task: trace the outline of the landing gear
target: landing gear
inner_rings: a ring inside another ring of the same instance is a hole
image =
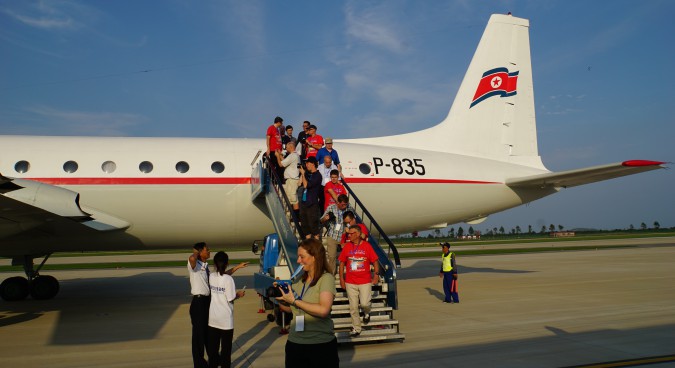
[[[27,277],[26,278],[18,276],[9,278],[3,281],[0,285],[0,297],[6,301],[14,301],[26,299],[28,295],[37,300],[53,299],[58,293],[60,288],[58,280],[52,276],[45,275],[41,276],[38,271],[41,269],[50,255],[49,253],[35,270],[33,262],[33,256],[16,257],[11,264],[16,265],[22,264]]]
[[[30,286],[30,294],[33,299],[40,300],[45,300],[54,298],[57,294],[60,288],[58,280],[52,276],[46,275],[34,278]]]
[[[8,301],[24,300],[29,294],[29,283],[27,279],[23,277],[19,276],[14,276],[16,277],[11,277],[3,281],[0,285],[0,296],[3,300]]]

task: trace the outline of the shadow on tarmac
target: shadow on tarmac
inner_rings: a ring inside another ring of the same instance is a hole
[[[547,330],[551,331],[551,336],[526,339],[521,339],[490,343],[459,345],[453,346],[449,344],[441,348],[400,352],[395,344],[389,343],[391,353],[386,355],[386,368],[419,366],[432,367],[550,367],[560,367],[602,363],[625,359],[641,360],[646,358],[661,357],[667,354],[664,366],[672,367],[675,362],[675,356],[669,344],[675,337],[675,324],[623,330],[615,329],[607,329],[578,333],[569,333],[556,327],[546,326]],[[353,361],[353,350],[340,348],[341,365],[352,367],[366,367],[371,368],[382,364],[382,358],[378,355],[369,360]],[[368,348],[378,349],[381,353],[380,344],[360,347],[362,356],[368,356]],[[662,336],[658,341],[641,338],[641,336]],[[642,366],[648,363],[638,363],[630,366]]]
[[[441,265],[440,256],[438,261],[434,260],[420,260],[415,262],[411,265],[397,270],[397,280],[403,280],[420,279],[430,277],[437,276],[440,270]],[[468,267],[460,265],[457,266],[459,274],[480,273],[518,274],[528,273],[536,271],[522,270],[499,269],[482,267],[478,268],[474,267]]]
[[[16,302],[1,302],[0,307],[0,327],[24,323],[40,318],[47,312],[58,311],[58,318],[50,339],[50,345],[73,345],[106,343],[154,339],[162,328],[181,305],[188,305],[191,301],[189,281],[186,276],[177,276],[168,272],[148,272],[126,277],[89,278],[62,280],[59,294],[53,300],[38,300],[28,299]],[[234,276],[237,286],[249,285],[248,293],[252,293],[253,276]]]

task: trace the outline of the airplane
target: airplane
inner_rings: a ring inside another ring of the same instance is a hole
[[[13,265],[23,265],[27,277],[10,277],[0,287],[2,299],[9,300],[25,299],[29,293],[36,299],[50,299],[58,293],[59,283],[54,277],[37,274],[44,262],[35,269],[32,259],[58,252],[186,248],[197,241],[205,241],[215,247],[249,243],[274,231],[265,205],[251,199],[251,172],[265,151],[265,139],[89,137],[40,136],[0,136],[0,256],[12,258]],[[393,136],[334,140],[340,154],[344,178],[388,234],[395,234],[440,227],[459,222],[477,224],[492,214],[522,205],[571,187],[662,168],[666,162],[646,160],[631,160],[561,172],[547,171],[538,153],[528,20],[509,15],[496,14],[491,16],[447,117],[440,123],[427,129]]]

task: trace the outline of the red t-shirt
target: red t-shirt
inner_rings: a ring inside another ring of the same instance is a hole
[[[267,130],[266,135],[268,137],[270,137],[269,144],[270,152],[272,152],[283,149],[282,148],[282,142],[281,137],[277,128],[273,123]]]
[[[361,285],[370,283],[372,280],[372,276],[370,268],[371,264],[377,261],[378,257],[370,244],[366,241],[361,241],[361,243],[357,246],[350,242],[345,245],[340,254],[339,261],[345,263],[345,283]]]
[[[368,238],[369,234],[369,233],[366,227],[363,223],[358,223],[357,226],[359,226],[361,229],[362,236],[365,236],[366,240]],[[347,241],[347,235],[346,231],[344,232],[343,233],[340,242],[342,244],[346,243]]]
[[[328,189],[332,189],[338,197],[341,194],[347,194],[345,187],[340,183],[334,184],[330,180],[324,187],[324,199],[325,197],[324,206],[324,212],[328,206],[336,203],[335,201],[328,191]]]
[[[319,144],[322,146],[324,145],[324,141],[322,136],[317,134],[313,136],[308,136],[306,140],[308,144],[308,148],[306,157],[316,157],[317,153],[318,153],[318,149],[313,148],[311,145]],[[323,163],[319,163],[319,165],[321,164]]]

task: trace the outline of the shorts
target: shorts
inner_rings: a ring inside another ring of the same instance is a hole
[[[299,185],[299,179],[296,179],[286,178],[286,181],[283,186],[285,192],[288,198],[290,203],[293,205],[298,203],[297,193],[297,189]]]

